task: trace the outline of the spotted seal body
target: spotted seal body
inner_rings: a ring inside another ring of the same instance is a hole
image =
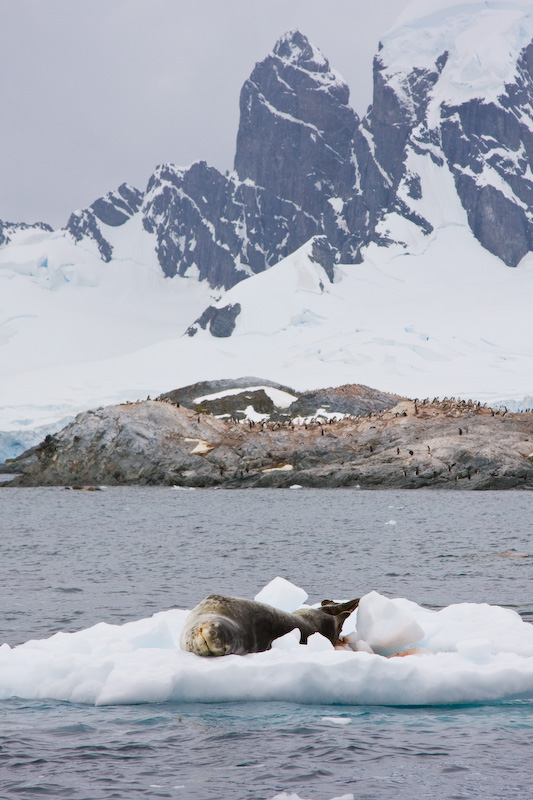
[[[300,643],[305,644],[310,635],[319,632],[334,644],[338,638],[344,621],[357,606],[359,598],[342,604],[324,600],[320,609],[300,609],[294,613],[288,613],[262,603],[242,598],[219,595],[210,595],[193,609],[186,620],[180,636],[180,648],[201,656],[221,656],[231,654],[241,655],[268,650],[275,639],[296,628],[301,632]]]

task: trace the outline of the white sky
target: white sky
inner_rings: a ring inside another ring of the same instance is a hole
[[[0,0],[0,92],[1,102],[0,153],[0,219],[14,222],[42,220],[58,227],[65,224],[72,210],[86,206],[125,180],[143,190],[156,165],[169,160],[183,166],[201,158],[221,170],[232,169],[238,121],[239,92],[255,63],[263,59],[283,33],[297,27],[318,46],[350,85],[353,108],[362,116],[371,100],[372,59],[379,40],[407,4],[407,0],[291,0]]]

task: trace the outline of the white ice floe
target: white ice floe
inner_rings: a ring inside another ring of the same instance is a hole
[[[0,698],[52,699],[101,705],[158,702],[290,701],[302,703],[404,705],[432,705],[494,703],[517,699],[533,699],[533,627],[512,610],[486,604],[458,603],[436,611],[428,610],[407,599],[387,599],[373,591],[362,599],[359,612],[354,612],[345,623],[348,642],[345,649],[337,650],[318,633],[311,637],[308,645],[299,645],[297,634],[290,633],[275,642],[270,651],[242,656],[231,655],[219,658],[203,658],[179,649],[179,635],[189,611],[176,609],[156,613],[152,617],[116,626],[101,622],[90,628],[73,633],[58,633],[45,640],[33,640],[13,648],[4,643],[0,648]],[[298,588],[276,579],[262,595],[283,605],[294,605]],[[385,652],[416,645],[415,655],[388,658],[370,651],[369,641]]]
[[[373,651],[382,655],[392,655],[412,646],[424,638],[424,631],[408,611],[399,607],[395,602],[373,591],[361,598],[357,615],[357,634]]]

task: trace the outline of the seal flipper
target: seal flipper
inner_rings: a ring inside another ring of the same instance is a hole
[[[335,637],[331,640],[334,645],[340,636],[343,625],[345,621],[358,606],[360,598],[357,598],[343,603],[338,603],[328,600],[324,600],[322,601],[320,610],[330,615],[334,618],[335,628]]]
[[[357,606],[359,602],[359,598],[343,603],[336,603],[326,600],[320,608],[306,608],[296,611],[293,616],[303,621],[296,623],[302,634],[301,643],[306,644],[308,636],[315,632],[319,632],[334,645],[338,638],[344,622],[350,615]]]
[[[351,614],[358,606],[360,598],[359,598],[343,603],[336,603],[330,600],[323,600],[321,604],[321,609],[325,612],[334,616],[347,612],[347,615]]]

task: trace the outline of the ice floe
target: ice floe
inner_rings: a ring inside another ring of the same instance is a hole
[[[436,612],[403,598],[389,599],[373,591],[362,598],[359,609],[348,618],[343,629],[344,645],[338,650],[319,634],[311,636],[307,645],[300,645],[298,634],[290,633],[275,641],[270,651],[247,655],[203,658],[179,649],[179,634],[189,611],[176,609],[156,613],[152,617],[119,625],[101,622],[87,629],[72,633],[59,632],[46,639],[33,640],[12,648],[5,642],[0,648],[0,698],[50,699],[99,705],[156,702],[292,701],[297,703],[404,705],[434,705],[491,703],[533,698],[533,627],[512,610],[486,604],[464,603],[450,605]],[[290,611],[305,601],[307,592],[278,577],[256,596],[263,601]],[[393,654],[413,648],[413,654],[397,658]]]

